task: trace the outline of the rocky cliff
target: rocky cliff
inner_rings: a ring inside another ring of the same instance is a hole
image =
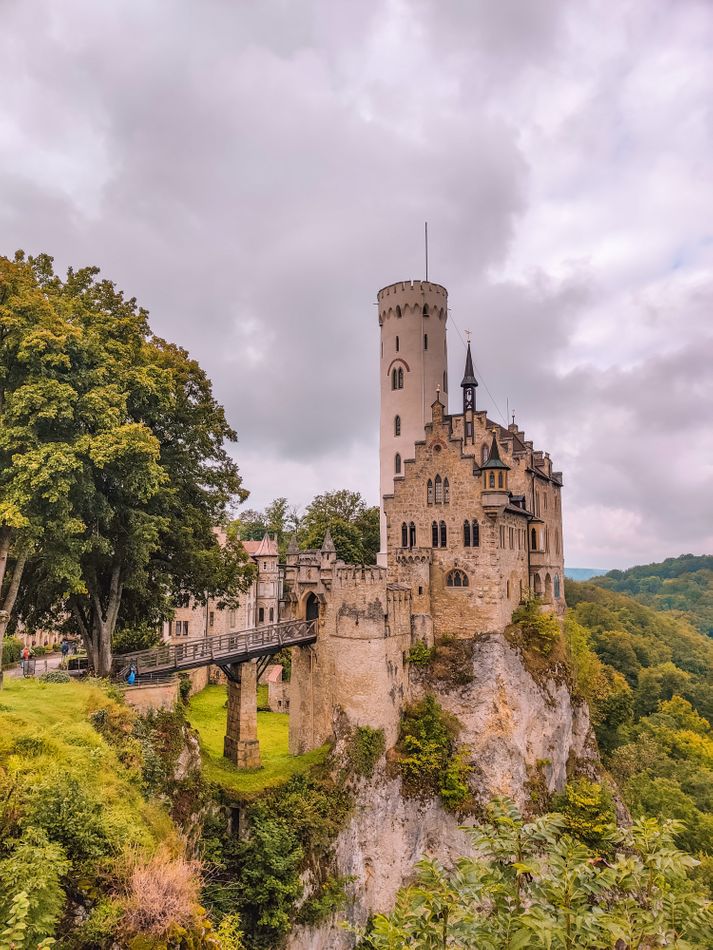
[[[562,789],[573,769],[590,774],[597,772],[598,757],[586,705],[573,700],[564,677],[552,672],[530,672],[531,665],[503,634],[490,634],[471,643],[456,656],[458,667],[450,678],[430,670],[411,671],[409,683],[410,698],[417,701],[427,690],[435,694],[442,707],[457,717],[462,727],[459,741],[472,769],[470,782],[475,799],[483,804],[495,796],[507,796],[528,810],[535,789],[552,792]],[[446,863],[470,849],[469,837],[459,828],[465,821],[445,811],[438,799],[423,800],[403,797],[400,777],[382,761],[371,780],[360,782],[352,818],[335,843],[336,873],[352,877],[349,906],[341,917],[353,925],[363,925],[371,913],[391,910],[397,892],[422,856],[432,856]],[[317,929],[297,928],[287,944],[294,950],[337,950],[354,946],[354,936],[334,918]]]

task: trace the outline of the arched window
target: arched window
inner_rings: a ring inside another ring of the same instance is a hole
[[[443,486],[441,477],[438,473],[435,478],[435,503],[440,505],[443,501]]]
[[[409,527],[409,547],[413,548],[416,547],[416,527],[414,522],[410,522]]]
[[[430,478],[427,483],[427,504],[434,504],[434,493],[433,482]]]
[[[397,318],[401,318],[402,317],[402,313],[400,305],[397,305],[396,310],[396,314]]]
[[[424,334],[424,350],[428,350],[428,334]]]
[[[560,581],[560,577],[557,573],[554,578],[554,595],[555,599],[560,599],[561,593]]]
[[[438,525],[436,521],[432,521],[432,547],[439,547],[439,538]]]
[[[392,372],[392,390],[396,390],[397,389],[398,381],[398,375],[397,370],[395,367]]]
[[[481,452],[481,464],[485,464],[487,461],[489,456],[489,452],[488,448],[486,444],[483,444]]]
[[[535,528],[531,528],[531,547],[532,551],[537,550],[537,533]]]
[[[479,524],[477,520],[473,520],[472,525],[472,547],[479,547]]]
[[[399,366],[398,370],[397,389],[403,389],[404,385],[404,377],[403,368]]]
[[[469,580],[467,575],[465,572],[456,569],[449,572],[446,578],[446,585],[449,587],[469,587]]]
[[[465,519],[463,529],[463,542],[465,547],[471,547],[471,529],[470,522]]]
[[[395,474],[401,474],[401,457],[399,453],[395,454],[395,460],[394,464]]]
[[[447,545],[447,529],[445,521],[440,521],[440,546],[445,548]]]
[[[489,477],[489,487],[491,488],[495,488],[495,476],[493,472],[490,472]]]
[[[259,607],[258,612],[258,621],[259,623],[263,623],[265,614],[264,607]]]
[[[271,607],[269,610],[269,620],[270,622],[274,622],[274,608]]]
[[[427,304],[425,304],[424,303],[422,312],[425,317],[429,316],[429,308]]]
[[[448,504],[450,500],[449,480],[446,476],[443,483],[443,498],[444,504]]]
[[[399,352],[400,346],[399,336],[397,335],[395,338],[395,348],[396,352]]]
[[[401,527],[401,544],[402,548],[406,548],[408,545],[408,528],[406,523],[404,522]]]
[[[443,391],[447,393],[448,389],[447,378],[447,374],[445,370],[443,373]]]
[[[401,420],[399,415],[396,415],[394,421],[394,435],[398,437],[401,435]]]
[[[504,485],[503,477],[503,473],[502,471],[498,473],[498,487],[502,489]]]

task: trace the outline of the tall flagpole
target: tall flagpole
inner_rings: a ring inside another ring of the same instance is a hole
[[[424,227],[425,245],[425,278],[428,283],[428,224],[426,220]]]

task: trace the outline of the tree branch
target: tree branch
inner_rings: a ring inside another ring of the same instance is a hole
[[[10,546],[10,529],[6,527],[0,529],[0,591],[1,593],[8,561]]]

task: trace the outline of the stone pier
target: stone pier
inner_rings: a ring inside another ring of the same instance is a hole
[[[224,740],[224,755],[240,768],[257,768],[261,765],[259,747],[257,736],[257,678],[256,661],[234,664],[231,668],[235,681],[228,679],[227,731]]]

